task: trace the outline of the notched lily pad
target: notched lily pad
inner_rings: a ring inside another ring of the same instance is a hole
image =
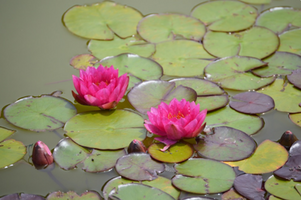
[[[287,78],[289,81],[291,83],[296,87],[301,90],[301,69],[296,69],[298,70],[295,70],[291,73],[293,74],[288,75]],[[300,68],[301,66],[301,60],[300,62]]]
[[[50,193],[47,197],[47,200],[71,200],[69,199],[76,200],[87,200],[85,199],[94,200],[100,200],[102,199],[100,195],[97,192],[93,191],[87,191],[83,193],[80,195],[73,191],[69,191],[65,193],[60,191]]]
[[[120,158],[117,162],[115,167],[117,172],[122,176],[129,179],[134,180],[153,180],[157,178],[157,173],[162,173],[165,169],[164,165],[153,160],[151,158],[149,154],[141,153],[131,153],[133,154],[126,155]]]
[[[301,42],[300,37],[301,33],[301,29],[296,29],[292,30],[285,32],[279,36],[280,38],[280,45],[278,51],[290,52],[296,54],[301,55]]]
[[[70,60],[70,65],[74,67],[76,69],[81,69],[85,70],[88,66],[94,66],[94,65],[97,61],[96,57],[92,56],[94,55],[88,54],[83,54],[75,56]]]
[[[263,180],[261,175],[244,174],[237,177],[236,178],[234,182],[234,186],[235,190],[239,192],[240,194],[249,199],[264,200],[265,191],[266,190],[262,189],[262,184]]]
[[[289,157],[288,161],[286,162],[284,166],[274,172],[275,175],[284,179],[289,180],[293,179],[294,181],[299,182],[301,181],[301,155],[295,155],[297,156],[293,156]]]

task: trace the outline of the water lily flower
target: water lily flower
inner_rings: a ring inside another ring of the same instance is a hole
[[[73,79],[74,86],[78,94],[72,91],[73,96],[79,104],[88,105],[96,106],[102,109],[109,109],[114,108],[124,95],[127,89],[129,81],[129,78],[126,73],[119,77],[118,76],[118,69],[115,70],[113,66],[108,68],[101,65],[97,68],[93,67],[89,67],[85,70],[80,70],[80,77],[72,75]]]
[[[196,106],[195,102],[189,102],[184,99],[180,101],[174,98],[169,105],[163,102],[156,108],[151,108],[150,112],[147,112],[149,120],[145,120],[145,124],[144,125],[148,131],[157,135],[159,135],[162,137],[157,137],[154,139],[161,142],[166,145],[161,151],[167,150],[170,146],[174,144],[179,140],[183,138],[192,138],[197,136],[205,127],[207,123],[203,123],[205,119],[207,113],[207,109],[200,112],[200,106],[198,103]]]
[[[33,149],[32,158],[33,163],[37,169],[44,168],[42,167],[46,167],[49,165],[53,163],[53,156],[47,145],[41,141],[37,141],[39,142],[36,142]]]

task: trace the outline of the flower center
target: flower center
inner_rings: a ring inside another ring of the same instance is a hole
[[[167,117],[169,118],[167,119],[177,118],[178,119],[186,117],[179,111],[178,112],[176,115],[174,115],[170,113],[169,113]]]

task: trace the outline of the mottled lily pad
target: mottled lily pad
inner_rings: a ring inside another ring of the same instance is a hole
[[[232,109],[228,107],[212,112],[208,114],[207,113],[206,119],[207,127],[209,128],[221,126],[226,126],[234,128],[242,131],[250,135],[256,133],[260,130],[261,130],[264,124],[263,119],[255,115],[248,115],[237,112]]]
[[[240,1],[250,4],[270,4],[272,0],[240,0]]]
[[[278,51],[281,51],[294,53],[300,55],[301,55],[301,42],[300,37],[301,33],[301,29],[295,29],[293,30],[292,30],[285,32],[279,36],[280,38],[280,45]]]
[[[88,66],[95,66],[93,65],[97,62],[96,57],[92,56],[94,55],[88,54],[83,54],[75,56],[70,60],[70,65],[74,67],[76,69],[81,69],[85,70]]]
[[[130,103],[141,113],[145,114],[149,111],[151,107],[156,107],[162,102],[168,103],[174,98],[180,100],[184,98],[188,101],[195,101],[196,97],[196,92],[192,89],[187,87],[181,86],[176,87],[175,82],[170,82],[158,80],[152,80],[150,81],[146,81],[136,86],[129,92],[128,97]]]
[[[257,15],[257,10],[253,7],[244,3],[235,1],[209,1],[200,4],[193,9],[191,15],[196,18],[199,19],[206,24],[209,30],[216,31],[230,32],[239,31],[246,29],[252,26],[255,22]]]
[[[243,132],[239,130],[229,127],[224,126],[220,127],[214,127],[212,133],[200,138],[199,142],[194,146],[195,149],[200,156],[203,157],[215,160],[224,161],[235,161],[244,159],[250,156],[254,152],[256,147],[256,143],[250,136]]]
[[[82,6],[75,6],[71,8],[65,13],[63,17],[63,21],[68,30],[77,35],[86,38],[95,39],[112,40],[115,34],[123,38],[136,34],[136,27],[138,23],[142,18],[142,14],[136,10],[128,6],[121,5],[113,2],[105,1],[104,2],[91,5],[91,6],[86,5]]]
[[[273,109],[275,105],[273,100],[270,96],[263,94],[255,92],[243,92],[245,93],[240,93],[232,97],[233,99],[231,100],[229,104],[231,108],[239,112],[245,113],[248,114],[257,114],[267,112],[272,109]]]
[[[14,140],[15,139],[9,139],[1,142],[0,143],[0,158],[1,156],[0,163],[0,168],[2,168],[10,165],[18,161],[23,158],[26,153],[26,148],[22,142]]]
[[[208,54],[204,49],[201,43],[193,41],[187,40],[176,40],[172,41],[169,41],[156,44],[156,53],[151,57],[163,67],[163,71],[165,75],[173,76],[186,77],[191,77],[203,75],[203,70],[211,61],[207,59],[211,59],[215,57]]]
[[[294,142],[292,146],[290,147],[289,152],[290,156],[296,156],[301,155],[301,140],[297,140],[299,141]]]
[[[13,134],[15,131],[16,130],[11,130],[1,127],[0,128],[0,142],[4,140],[6,138]]]
[[[250,174],[259,174],[268,173],[274,171],[278,169],[282,166],[284,165],[288,158],[288,154],[285,148],[279,144],[271,141],[269,140],[265,140],[259,145],[252,156],[246,159],[240,161],[232,162],[225,162],[228,164],[232,166],[238,166],[240,170]]]
[[[287,7],[274,7],[276,8],[271,8],[268,10],[260,14],[256,21],[256,25],[263,26],[270,29],[271,30],[278,34],[281,33],[286,30],[290,27],[292,26],[297,27],[301,27],[301,11],[299,10],[294,10],[293,8]]]
[[[76,114],[76,110],[73,104],[66,100],[62,98],[46,95],[39,97],[27,97],[20,99],[14,103],[11,104],[4,109],[4,115],[7,120],[14,125],[21,128],[28,129],[32,131],[41,131],[52,130],[60,128],[72,117]]]
[[[203,41],[205,49],[211,54],[218,57],[224,57],[237,55],[242,56],[248,56],[257,58],[261,59],[266,57],[270,55],[278,49],[279,43],[279,38],[275,33],[270,30],[263,27],[253,27],[253,28],[240,32],[229,34],[230,33],[214,32],[209,31],[205,35]]]
[[[301,93],[299,89],[297,89],[291,84],[281,79],[277,79],[274,83],[267,87],[262,90],[256,92],[262,93],[268,95],[274,99],[275,105],[275,109],[282,112],[287,112],[294,113],[301,112],[301,108],[299,105],[301,102]]]
[[[204,71],[206,76],[208,80],[218,83],[224,88],[236,90],[254,90],[265,86],[272,83],[275,79],[275,77],[262,78],[254,75],[250,72],[250,70],[261,67],[266,65],[267,63],[263,62],[260,60],[255,58],[239,56],[234,56],[232,57],[224,58],[211,63],[206,67]]]
[[[293,156],[289,157],[288,161],[286,162],[284,166],[274,172],[275,175],[284,179],[289,180],[293,179],[294,181],[299,182],[301,181],[301,173],[300,168],[301,170],[301,155],[295,155],[297,156]]]
[[[102,59],[109,56],[116,56],[120,54],[127,53],[136,54],[140,56],[147,57],[151,56],[155,51],[155,48],[154,44],[147,43],[134,37],[123,39],[120,38],[115,36],[113,40],[109,41],[91,40],[89,41],[88,46],[89,51],[96,57],[100,59]]]
[[[50,193],[47,197],[47,200],[71,200],[69,199],[76,200],[88,200],[86,199],[93,200],[100,200],[102,199],[100,195],[97,192],[93,191],[87,191],[79,195],[75,192],[73,191],[69,191],[65,193],[60,191],[56,191],[58,192],[54,192]]]
[[[232,168],[220,162],[207,159],[196,158],[192,158],[180,164],[176,164],[174,168],[176,169],[178,175],[174,176],[172,180],[173,185],[181,190],[193,193],[202,194],[206,194],[222,192],[229,190],[232,186],[235,178],[235,174]]]
[[[294,84],[293,85],[301,90],[301,69],[296,69],[298,70],[295,70],[291,73],[293,74],[288,75],[287,77],[290,83]],[[301,67],[301,60],[299,64],[300,64]]]
[[[17,193],[13,193],[15,194],[11,194],[1,197],[0,200],[45,200],[45,198],[39,195],[29,194],[25,193],[21,193],[20,195]]]
[[[133,153],[124,156],[119,159],[118,160],[115,167],[117,172],[122,176],[129,179],[134,180],[153,180],[157,178],[157,173],[162,173],[165,169],[164,164],[156,162],[157,161],[152,160],[149,154],[141,153]]]
[[[234,182],[234,187],[236,191],[245,197],[249,199],[264,200],[265,191],[262,188],[262,184],[263,180],[261,175],[244,174],[237,177],[236,178]]]
[[[222,194],[221,198],[223,199],[221,200],[248,200],[242,196],[238,193],[232,188],[226,192]]]
[[[109,110],[105,111],[93,112],[82,113],[75,116],[66,123],[64,129],[69,137],[78,144],[87,147],[99,149],[118,149],[123,148],[128,146],[131,141],[135,139],[139,140],[143,140],[146,135],[146,131],[143,125],[143,119],[138,115],[132,112],[123,110]]]

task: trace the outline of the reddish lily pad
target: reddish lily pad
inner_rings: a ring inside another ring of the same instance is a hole
[[[70,60],[70,65],[74,67],[76,69],[81,69],[85,70],[88,66],[95,66],[93,65],[97,62],[96,57],[92,56],[94,55],[88,54],[83,54],[75,56]]]
[[[202,157],[222,161],[235,161],[244,159],[250,156],[254,151],[256,147],[256,143],[250,136],[243,132],[239,130],[224,126],[219,127],[214,127],[212,133],[202,137],[199,141],[194,147],[198,154]]]
[[[291,156],[283,167],[275,171],[274,174],[284,179],[289,180],[293,179],[294,181],[299,182],[301,181],[301,155],[297,155],[295,156]]]
[[[232,99],[229,104],[231,108],[239,112],[240,112],[248,114],[257,114],[267,112],[272,109],[273,109],[275,105],[273,100],[270,96],[263,94],[255,92],[243,92],[245,93],[240,93],[232,97],[233,101]]]
[[[263,180],[261,175],[244,174],[237,177],[236,178],[234,182],[234,187],[236,191],[245,197],[249,199],[264,200],[265,191],[262,188],[262,184]]]
[[[102,199],[100,195],[97,192],[93,191],[87,191],[83,193],[80,195],[73,191],[69,191],[65,193],[60,191],[56,191],[58,192],[53,192],[51,193],[47,196],[47,200],[71,200],[69,199],[76,200],[87,200],[85,199],[94,200],[100,200]]]
[[[238,193],[232,188],[226,192],[222,194],[221,198],[223,199],[221,200],[248,200],[242,196]]]
[[[294,53],[300,55],[301,55],[301,42],[300,37],[301,33],[301,29],[295,29],[293,30],[292,30],[285,32],[279,36],[280,38],[280,45],[278,51],[281,51]]]
[[[296,87],[301,90],[301,69],[296,69],[298,70],[295,70],[291,73],[293,74],[288,75],[287,77],[290,83],[291,83]],[[301,60],[299,64],[300,64],[301,67]]]
[[[301,140],[294,142],[292,146],[290,148],[289,152],[290,156],[296,156],[301,155]]]
[[[131,153],[133,154],[126,155],[120,158],[117,162],[115,167],[117,172],[122,176],[129,179],[134,180],[153,180],[157,178],[157,173],[162,173],[165,169],[164,165],[153,160],[151,158],[149,154],[141,153]]]
[[[17,193],[13,193],[15,194],[11,194],[1,197],[0,200],[45,200],[45,198],[39,195],[29,194],[25,193],[21,193],[20,195]]]

